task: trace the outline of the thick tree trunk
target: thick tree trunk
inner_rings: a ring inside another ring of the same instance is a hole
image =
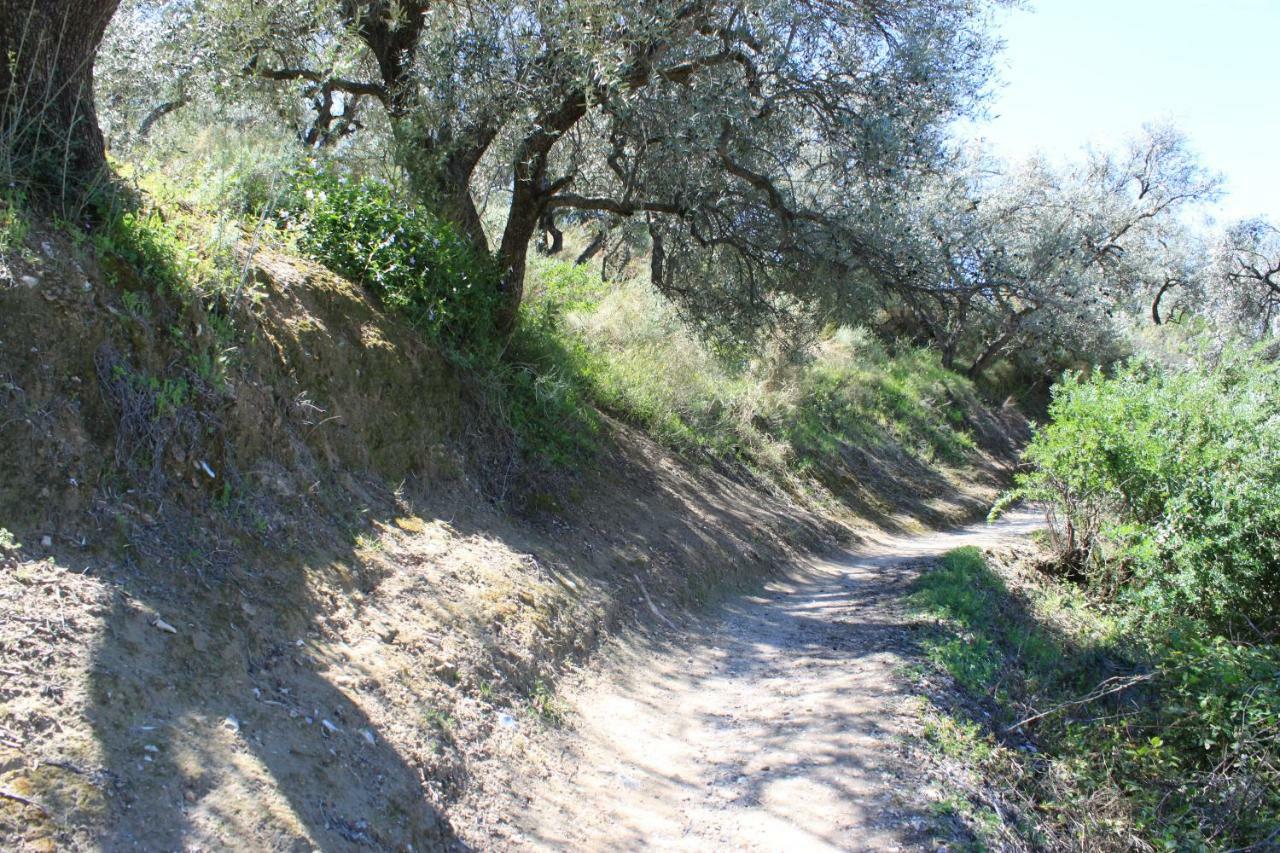
[[[91,187],[106,171],[105,149],[94,106],[93,67],[98,47],[120,0],[0,0],[0,155],[10,158],[8,165],[16,174],[29,177],[57,196],[75,195]]]
[[[475,205],[470,189],[472,175],[496,135],[496,127],[472,128],[462,134],[454,134],[450,128],[438,129],[435,135],[425,133],[408,120],[397,127],[396,146],[401,164],[408,174],[415,196],[438,216],[454,224],[480,252],[488,253],[490,248],[480,215]]]
[[[570,92],[561,103],[538,117],[533,131],[523,139],[515,154],[511,205],[498,252],[498,260],[502,275],[500,283],[501,303],[497,316],[497,332],[504,337],[509,337],[516,329],[524,289],[525,267],[529,245],[547,208],[548,200],[563,183],[548,182],[547,175],[549,155],[556,142],[586,114],[588,107],[587,92],[581,90]]]
[[[500,335],[509,336],[514,332],[519,318],[519,310],[523,295],[526,262],[529,245],[536,231],[543,212],[542,198],[531,182],[518,180],[515,185],[511,205],[498,254],[499,267],[502,273],[500,284],[502,299],[497,316],[497,329]]]

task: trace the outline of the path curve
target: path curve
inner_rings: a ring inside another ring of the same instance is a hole
[[[544,778],[526,783],[503,843],[531,849],[612,850],[886,850],[922,848],[930,839],[929,801],[941,795],[911,756],[910,743],[919,730],[918,707],[902,667],[914,660],[914,634],[901,600],[922,562],[963,545],[991,546],[1027,535],[1043,523],[1040,515],[1021,510],[992,525],[980,524],[949,532],[884,539],[833,559],[812,562],[752,596],[734,597],[656,648],[614,650],[606,667],[567,689],[572,723],[553,752]]]

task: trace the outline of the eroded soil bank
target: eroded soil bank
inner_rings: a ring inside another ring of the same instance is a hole
[[[308,263],[264,251],[252,269],[257,296],[236,317],[237,358],[220,383],[204,382],[193,368],[224,345],[200,307],[112,270],[55,231],[31,236],[40,253],[0,275],[0,526],[13,535],[0,551],[0,842],[5,849],[431,849],[509,845],[526,805],[505,795],[544,775],[559,739],[590,728],[560,728],[562,676],[615,636],[634,640],[704,623],[706,608],[788,570],[804,558],[885,530],[906,533],[982,511],[1005,479],[1021,424],[1015,413],[986,411],[974,428],[980,445],[961,469],[927,466],[892,447],[846,447],[863,515],[834,500],[816,501],[719,462],[674,455],[634,429],[609,421],[596,456],[580,469],[506,484],[500,449],[473,428],[459,378],[404,325],[383,314],[362,290]],[[705,667],[728,659],[707,645]]]

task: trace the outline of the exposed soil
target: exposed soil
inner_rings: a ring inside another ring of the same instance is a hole
[[[933,849],[959,828],[939,823],[929,806],[944,796],[912,742],[919,733],[919,704],[903,667],[919,660],[915,621],[905,612],[902,595],[922,564],[954,547],[1003,545],[1043,523],[1036,514],[1020,511],[993,525],[976,525],[953,532],[882,539],[832,559],[808,562],[755,595],[731,597],[700,619],[684,619],[644,644],[615,645],[606,668],[580,674],[565,694],[567,725],[542,751],[542,767],[513,773],[505,790],[484,790],[483,797],[505,799],[505,819],[474,839],[481,848],[527,847],[536,849],[841,850]]]
[[[254,262],[254,297],[235,313],[235,352],[221,381],[207,379],[199,365],[227,350],[200,302],[103,269],[105,262],[55,229],[35,230],[27,254],[0,267],[0,522],[23,547],[0,551],[0,847],[5,849],[312,850],[499,848],[543,830],[555,835],[555,804],[573,789],[551,785],[534,811],[512,796],[543,776],[564,780],[565,744],[580,730],[585,745],[600,742],[600,712],[580,712],[578,728],[555,729],[565,667],[585,664],[610,636],[638,639],[637,656],[660,654],[643,643],[646,623],[663,635],[667,657],[642,658],[671,680],[721,697],[705,707],[741,720],[708,743],[708,760],[731,765],[733,743],[785,739],[786,728],[759,720],[729,697],[743,678],[763,695],[821,633],[825,611],[784,617],[848,581],[815,566],[765,594],[771,605],[731,598],[709,619],[704,606],[877,527],[900,533],[968,516],[987,505],[1007,473],[1017,417],[992,412],[988,429],[974,427],[984,449],[960,469],[927,468],[886,447],[867,459],[858,484],[879,507],[867,516],[841,515],[734,469],[675,456],[626,426],[609,422],[598,456],[582,471],[527,478],[497,504],[456,376],[410,329],[383,314],[360,289],[304,262],[264,250]],[[784,708],[811,720],[814,749],[843,748],[835,730],[817,719],[821,692],[869,689],[880,683],[875,670],[843,672],[813,647],[798,670],[816,704]],[[672,779],[700,778],[697,761],[672,751]],[[733,801],[737,774],[706,789]],[[867,603],[866,629],[896,617]],[[747,627],[752,619],[763,636],[757,649]],[[598,837],[565,836],[590,847]],[[689,737],[716,734],[712,722]],[[853,633],[843,643],[871,648]]]

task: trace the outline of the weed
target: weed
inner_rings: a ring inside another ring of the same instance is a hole
[[[456,725],[456,721],[448,712],[435,708],[427,708],[422,713],[422,717],[429,727],[433,728],[443,734],[448,735]]]
[[[27,254],[25,244],[29,231],[29,217],[26,211],[25,199],[17,193],[10,192],[0,195],[0,255],[11,253]]]
[[[151,305],[145,294],[132,291],[126,291],[121,294],[122,302],[127,312],[136,320],[143,323],[149,323],[151,319]]]
[[[543,680],[537,679],[529,696],[529,705],[532,712],[547,725],[558,727],[564,724],[566,710],[565,706]]]

